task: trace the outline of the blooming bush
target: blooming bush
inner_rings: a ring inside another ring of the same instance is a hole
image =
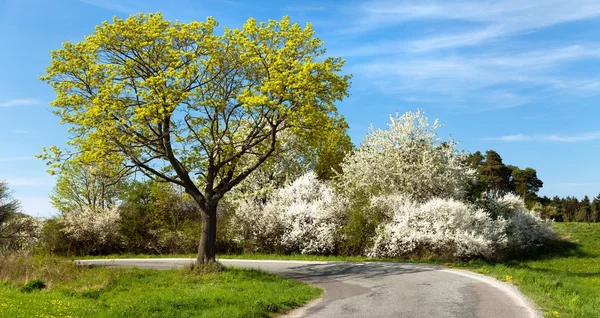
[[[509,252],[517,253],[532,250],[542,245],[547,241],[553,238],[555,234],[552,229],[552,221],[542,219],[538,212],[529,211],[526,207],[523,199],[513,194],[509,194],[491,202],[492,209],[495,209],[497,215],[508,220],[506,227],[507,240],[507,247]]]
[[[376,194],[398,194],[419,202],[424,202],[435,197],[461,199],[464,195],[467,187],[473,180],[475,172],[464,164],[464,154],[455,150],[457,143],[451,138],[445,141],[438,137],[436,131],[440,126],[437,120],[431,124],[421,111],[416,111],[390,117],[391,122],[385,130],[380,129],[376,130],[372,127],[359,148],[352,154],[346,157],[342,165],[343,174],[339,176],[343,188],[364,191]]]
[[[522,199],[512,194],[491,202],[484,208],[451,199],[434,198],[425,203],[419,203],[398,195],[391,195],[373,198],[372,208],[381,210],[388,215],[390,221],[381,225],[375,237],[373,246],[365,252],[371,257],[439,256],[445,258],[471,258],[475,257],[492,258],[498,257],[506,253],[520,253],[539,247],[552,238],[554,234],[551,228],[551,222],[543,220],[535,213],[527,210]]]
[[[242,244],[246,243],[246,248],[269,252],[280,252],[319,253],[324,254],[333,252],[335,245],[334,235],[340,221],[339,214],[344,204],[337,199],[333,190],[323,182],[317,179],[315,173],[307,173],[291,184],[276,191],[268,197],[265,203],[254,201],[245,201],[240,204],[235,214],[231,219],[231,225],[237,234],[236,240]]]
[[[0,223],[0,251],[9,251],[26,252],[37,246],[41,243],[41,232],[44,224],[44,220],[19,213],[6,221],[7,222]]]
[[[62,226],[61,231],[70,239],[74,241],[79,245],[82,245],[83,253],[95,253],[113,249],[121,244],[121,236],[118,230],[120,215],[118,208],[114,207],[106,209],[98,208],[93,208],[85,206],[82,209],[63,214],[59,221]]]
[[[504,231],[506,221],[500,218],[495,220],[490,217],[486,211],[453,199],[446,199],[434,198],[422,204],[398,195],[392,195],[374,198],[372,202],[372,208],[380,209],[389,215],[390,221],[381,226],[376,235],[373,247],[366,251],[367,256],[374,257],[396,257],[437,255],[446,258],[469,258],[478,256],[491,257],[498,246],[504,244],[506,239]]]

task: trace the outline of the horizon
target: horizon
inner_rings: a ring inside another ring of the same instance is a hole
[[[6,180],[27,214],[47,217],[57,212],[50,205],[48,195],[55,183],[43,161],[35,158],[43,146],[63,146],[67,139],[67,130],[49,110],[49,103],[56,97],[51,88],[38,79],[50,62],[50,50],[57,49],[67,40],[78,42],[93,31],[95,26],[116,16],[122,18],[140,12],[162,12],[166,19],[183,21],[202,20],[211,15],[220,23],[219,27],[239,27],[250,17],[263,21],[289,15],[293,23],[313,23],[315,36],[324,40],[328,56],[339,56],[347,60],[343,72],[353,74],[350,96],[338,104],[338,111],[347,119],[352,140],[358,146],[372,124],[383,129],[393,113],[422,109],[431,121],[438,117],[445,126],[439,131],[442,138],[451,135],[460,142],[459,148],[471,152],[493,149],[501,155],[505,164],[535,168],[544,185],[538,195],[556,196],[595,197],[600,191],[600,170],[595,169],[595,157],[600,156],[600,132],[594,119],[600,114],[598,103],[600,92],[600,38],[594,31],[600,24],[600,2],[585,0],[576,1],[486,2],[475,1],[393,2],[353,1],[349,3],[308,1],[277,7],[275,2],[246,3],[242,1],[217,0],[199,4],[186,1],[163,3],[158,1],[74,0],[52,2],[6,0],[0,3],[0,35],[3,43],[10,43],[9,49],[0,52],[0,67],[4,72],[0,79],[0,115],[7,123],[0,130],[6,137],[0,142],[0,180]]]

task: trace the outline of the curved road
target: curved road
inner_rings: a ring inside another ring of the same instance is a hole
[[[224,265],[247,268],[256,268],[303,281],[324,288],[326,292],[324,297],[290,313],[290,317],[447,317],[507,318],[534,317],[542,316],[533,307],[528,299],[522,295],[512,286],[482,275],[460,270],[452,270],[442,266],[435,265],[400,263],[370,263],[250,260],[234,260],[220,259]],[[89,260],[75,261],[83,265],[97,265],[162,269],[182,267],[192,263],[194,259],[116,259],[114,260]]]

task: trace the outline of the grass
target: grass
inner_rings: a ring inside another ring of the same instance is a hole
[[[558,223],[554,226],[565,240],[537,253],[519,259],[498,263],[490,263],[479,261],[452,264],[452,265],[484,274],[515,284],[521,291],[532,299],[545,312],[547,317],[600,317],[600,224],[570,223]]]
[[[198,273],[188,269],[170,270],[130,269],[99,267],[88,268],[77,267],[61,259],[14,256],[0,258],[0,317],[267,317],[293,309],[320,295],[322,290],[306,284],[256,270],[229,269],[214,273]]]
[[[563,239],[536,253],[517,259],[500,262],[489,262],[477,260],[468,262],[462,262],[442,263],[447,266],[475,271],[514,284],[525,294],[529,297],[545,312],[547,317],[600,317],[600,224],[570,223],[556,223],[555,227]],[[219,258],[298,260],[333,261],[354,261],[358,262],[371,261],[415,262],[441,263],[434,259],[422,260],[368,259],[361,257],[302,255],[249,254],[239,255],[220,255]],[[127,257],[149,258],[158,257],[196,257],[191,253],[190,255],[120,255],[106,256],[106,258]]]

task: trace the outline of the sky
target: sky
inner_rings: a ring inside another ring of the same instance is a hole
[[[535,168],[545,184],[539,195],[558,196],[596,196],[600,191],[600,119],[600,0],[463,1],[305,1],[179,0],[167,1],[119,0],[0,0],[0,147],[0,179],[6,180],[27,214],[46,217],[56,213],[47,199],[55,181],[46,171],[45,163],[33,157],[45,146],[63,145],[68,137],[66,129],[51,112],[49,104],[56,96],[49,86],[38,79],[50,62],[50,50],[59,49],[64,41],[78,42],[93,31],[95,26],[115,16],[124,18],[138,12],[162,12],[165,18],[182,21],[203,20],[212,15],[223,27],[238,28],[251,16],[262,22],[288,15],[294,23],[312,23],[318,37],[324,41],[328,56],[341,56],[347,61],[343,72],[353,74],[350,96],[338,104],[339,111],[349,122],[351,139],[358,145],[372,124],[376,127],[384,127],[393,113],[422,109],[431,120],[438,117],[444,125],[439,134],[460,140],[460,148],[470,152],[493,149],[500,153],[506,164]]]

